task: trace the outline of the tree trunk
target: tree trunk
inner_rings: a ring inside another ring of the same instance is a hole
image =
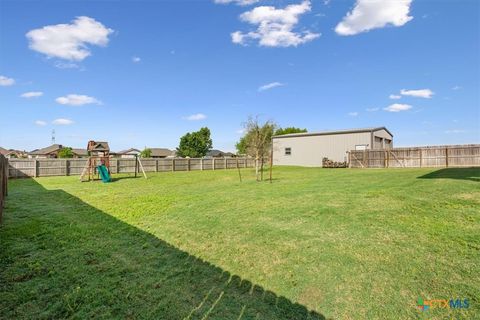
[[[264,162],[264,158],[262,155],[261,164],[260,170],[261,174],[261,181],[263,181],[263,174]]]

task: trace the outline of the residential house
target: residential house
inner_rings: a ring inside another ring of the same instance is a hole
[[[137,149],[133,148],[131,148],[129,149],[113,153],[112,154],[113,156],[121,158],[134,158],[140,155],[141,151]]]
[[[24,151],[17,150],[13,149],[7,149],[0,147],[0,154],[6,157],[7,158],[25,158],[27,157],[27,153]]]
[[[176,152],[166,148],[149,148],[151,151],[151,157],[154,158],[171,158],[175,157],[176,153]]]
[[[208,158],[218,158],[229,157],[233,157],[236,155],[230,152],[224,152],[220,150],[212,149],[213,150],[208,151],[205,157]]]

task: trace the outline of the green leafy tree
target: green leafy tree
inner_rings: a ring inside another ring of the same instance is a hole
[[[294,127],[287,127],[285,128],[279,128],[275,131],[275,135],[281,135],[297,133],[303,133],[307,132],[307,129],[303,129]]]
[[[246,136],[244,136],[237,142],[235,146],[237,150],[237,154],[242,155],[246,155],[247,153],[247,140]]]
[[[180,140],[179,147],[177,147],[177,155],[181,157],[192,157],[190,158],[204,157],[207,153],[212,147],[212,142],[210,129],[203,127],[199,131],[188,133],[181,137]]]
[[[65,147],[60,150],[59,150],[58,154],[58,158],[73,158],[74,154],[73,153],[72,148],[68,147]]]
[[[145,148],[141,151],[140,156],[142,158],[150,158],[152,154],[152,152],[150,148]]]

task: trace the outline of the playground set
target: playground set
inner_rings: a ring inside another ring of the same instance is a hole
[[[110,159],[110,152],[109,147],[107,142],[101,142],[89,141],[87,146],[87,150],[89,154],[89,157],[85,166],[80,176],[80,181],[92,181],[97,180],[94,178],[101,179],[105,183],[111,182]],[[138,156],[135,156],[135,177],[137,177],[138,168],[142,168],[141,169],[145,178],[147,177],[142,164]]]

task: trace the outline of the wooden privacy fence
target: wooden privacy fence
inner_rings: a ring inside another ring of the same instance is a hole
[[[0,223],[2,222],[3,210],[5,203],[5,199],[7,195],[8,171],[8,160],[2,155],[0,155]]]
[[[251,158],[214,158],[210,159],[194,158],[161,158],[157,159],[153,158],[142,158],[141,162],[145,171],[150,172],[184,171],[205,170],[233,169],[240,168],[250,168],[255,166],[255,160]],[[76,159],[10,159],[8,162],[8,177],[12,178],[31,177],[59,176],[80,175],[87,162],[87,158],[80,158]],[[112,158],[110,161],[110,169],[111,173],[135,173],[135,158]]]
[[[400,148],[395,148],[387,150],[379,150],[349,151],[349,167],[354,168],[408,168],[431,167],[469,167],[480,166],[480,144],[472,145],[455,145],[422,147]]]

